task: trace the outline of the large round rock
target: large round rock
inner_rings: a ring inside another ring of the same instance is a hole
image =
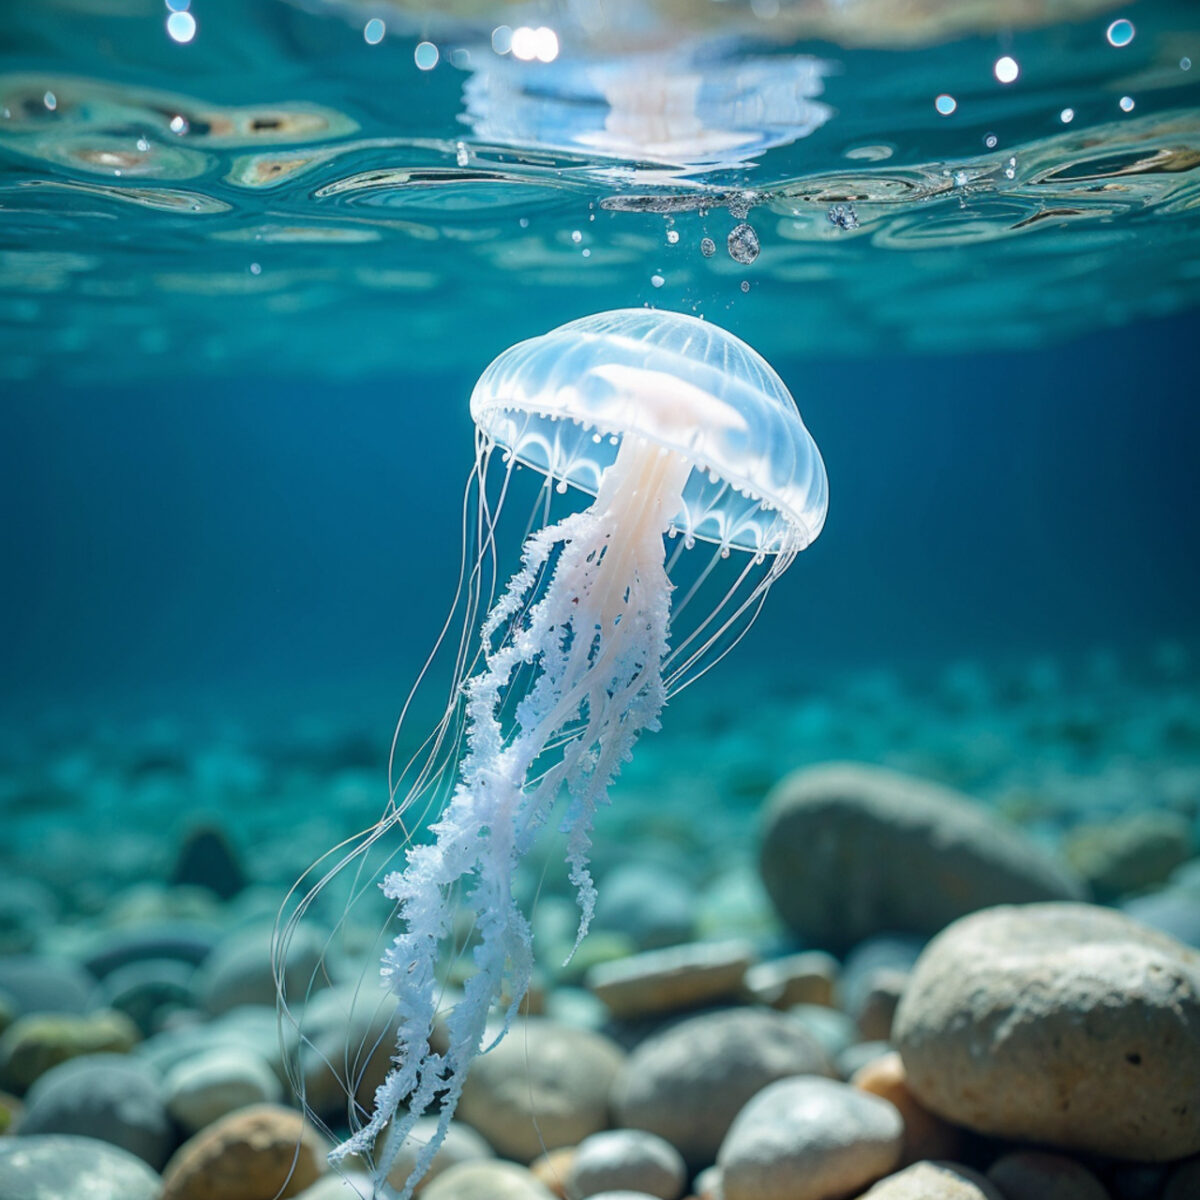
[[[833,1071],[825,1051],[811,1034],[790,1017],[767,1009],[743,1008],[708,1013],[678,1022],[644,1040],[629,1057],[613,1090],[614,1113],[622,1125],[654,1132],[675,1146],[693,1171],[711,1164],[737,1112],[757,1092],[774,1081],[793,1075],[829,1075]]]
[[[855,1194],[899,1164],[903,1148],[904,1126],[900,1112],[887,1101],[840,1082],[812,1077],[780,1080],[756,1094],[739,1113],[721,1147],[718,1160],[721,1171],[723,1200],[838,1200]]]
[[[160,1178],[139,1158],[105,1142],[85,1137],[65,1135],[41,1135],[0,1140],[0,1195],[7,1200],[101,1200],[159,1200]]]
[[[575,1029],[539,1017],[515,1021],[503,1041],[473,1062],[459,1105],[458,1116],[476,1129],[501,1156],[527,1162],[549,1149],[575,1144],[608,1125],[608,1095],[625,1055],[614,1042],[590,1031]]]
[[[840,951],[882,930],[932,935],[962,915],[994,904],[1082,898],[1080,883],[1020,833],[995,818],[961,794],[931,783],[879,768],[853,764],[836,764],[799,770],[779,782],[768,798],[761,853],[762,879],[778,911],[795,932],[811,943]]]
[[[997,908],[961,919],[933,941],[918,961],[897,1013],[894,1034],[912,1093],[933,1112],[983,1133],[1139,1161],[1166,1161],[1198,1152],[1200,1143],[1200,954],[1111,910],[1073,903]]]

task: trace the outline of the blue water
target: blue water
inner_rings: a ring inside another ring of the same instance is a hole
[[[1129,44],[1107,32],[1124,9],[1088,1],[1008,27],[1003,7],[916,6],[892,15],[851,6],[614,6],[603,29],[572,5],[537,10],[558,31],[554,62],[522,62],[493,48],[493,29],[521,29],[524,9],[469,4],[423,14],[401,4],[194,3],[195,37],[177,43],[153,0],[49,0],[0,12],[0,462],[3,661],[0,706],[14,724],[41,710],[98,713],[353,711],[382,740],[445,614],[459,557],[458,507],[473,448],[466,401],[478,372],[506,345],[588,311],[647,303],[717,320],[765,354],[789,385],[827,462],[832,497],[826,531],[777,587],[751,637],[722,668],[730,695],[767,670],[816,693],[839,672],[937,670],[957,661],[1078,663],[1103,651],[1141,662],[1196,645],[1200,594],[1194,457],[1200,324],[1200,20],[1185,0],[1137,5]],[[438,47],[435,67],[419,69],[419,41]],[[1015,83],[998,81],[1002,58],[1018,64]],[[364,34],[373,18],[387,25],[377,45]]]

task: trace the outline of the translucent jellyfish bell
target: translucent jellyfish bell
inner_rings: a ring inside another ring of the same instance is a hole
[[[364,1155],[382,1192],[385,1181],[407,1200],[446,1135],[472,1060],[505,1031],[527,991],[533,966],[532,932],[513,883],[521,863],[548,822],[557,821],[580,911],[576,947],[587,931],[597,895],[588,866],[593,817],[642,732],[655,730],[668,696],[717,662],[750,626],[772,584],[823,526],[827,494],[825,468],[788,392],[773,370],[737,337],[691,317],[638,308],[585,318],[513,347],[486,368],[470,404],[477,425],[476,460],[464,507],[465,554],[454,608],[437,643],[452,659],[450,699],[440,722],[395,777],[389,810],[297,902],[276,943],[277,976],[286,1017],[287,947],[307,909],[338,872],[353,865],[350,905],[372,893],[363,883],[376,877],[393,908],[380,969],[383,988],[359,1045],[346,1048],[344,1081],[352,1134],[331,1156]],[[522,465],[534,468],[534,501],[518,554],[510,559],[504,514],[520,501]],[[401,1145],[420,1117],[436,1113],[439,1124],[405,1179],[388,1178]],[[373,1051],[395,1036],[390,1070],[366,1113],[356,1101]],[[403,831],[404,864],[371,861],[396,825]],[[471,965],[460,998],[444,1005],[447,973],[464,959]],[[423,839],[409,838],[415,818],[436,805],[441,812]],[[327,1055],[292,1017],[301,1052]],[[695,552],[697,538],[713,543],[707,554]],[[321,964],[309,985],[329,975]],[[498,1011],[501,1033],[488,1027]]]
[[[512,453],[521,462],[595,497],[626,436],[637,437],[687,461],[690,468],[672,524],[686,535],[734,548],[772,554],[802,550],[817,537],[825,521],[828,493],[824,464],[787,388],[770,365],[744,342],[717,326],[690,316],[642,308],[612,311],[583,318],[511,347],[486,368],[471,397],[471,414],[484,436]]]

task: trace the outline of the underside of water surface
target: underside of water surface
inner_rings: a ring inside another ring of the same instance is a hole
[[[1025,347],[1190,307],[1200,295],[1200,12],[1185,0],[1132,5],[1130,16],[1103,0],[962,6],[855,3],[455,5],[429,13],[403,2],[162,4],[157,0],[47,0],[6,7],[0,21],[0,372],[7,379],[119,380],[141,375],[260,373],[278,365],[323,378],[448,368],[485,358],[526,333],[528,315],[573,316],[638,302],[707,316],[750,334],[764,355]],[[468,309],[477,337],[460,336]]]

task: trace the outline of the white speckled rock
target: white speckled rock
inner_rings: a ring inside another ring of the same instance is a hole
[[[654,1134],[640,1130],[613,1130],[595,1134],[581,1142],[573,1157],[566,1183],[566,1193],[574,1200],[581,1200],[606,1192],[631,1190],[663,1200],[675,1200],[682,1195],[687,1177],[686,1167],[682,1157],[671,1144]]]
[[[897,1013],[894,1037],[903,1058],[909,1089],[923,1105],[945,1118],[987,1134],[1141,1161],[1167,1161],[1200,1151],[1200,954],[1113,911],[1085,905],[1047,904],[992,909],[958,921],[932,942],[919,959]]]
[[[114,1146],[91,1138],[65,1135],[7,1137],[0,1141],[0,1196],[10,1200],[159,1200],[160,1178],[140,1159]]]
[[[862,1196],[860,1200],[1007,1200],[998,1189],[986,1179],[968,1168],[949,1163],[924,1161],[915,1164],[878,1182]]]
[[[422,1192],[424,1200],[555,1200],[554,1196],[529,1170],[514,1163],[492,1160],[462,1163],[447,1169]]]
[[[651,951],[595,966],[587,973],[586,984],[615,1017],[625,1019],[688,1010],[736,998],[740,993],[746,971],[756,958],[753,949],[746,941],[735,940],[716,943],[696,943]]]
[[[827,1075],[833,1072],[827,1054],[811,1034],[786,1015],[768,1009],[740,1008],[699,1015],[676,1023],[644,1040],[630,1055],[613,1089],[613,1105],[619,1125],[653,1131],[676,1147],[693,1170],[710,1165],[732,1121],[746,1102],[767,1084],[792,1075]]]
[[[1006,1155],[996,1161],[988,1171],[988,1178],[1002,1193],[1006,1200],[1109,1200],[1109,1193],[1094,1175],[1078,1162],[1060,1155],[1037,1151],[1018,1151]]]
[[[721,1169],[724,1200],[839,1200],[870,1184],[899,1164],[903,1146],[903,1120],[893,1104],[840,1082],[818,1078],[794,1078],[777,1081],[755,1095],[736,1117],[720,1149],[717,1162]]]
[[[38,1079],[26,1097],[20,1129],[23,1135],[46,1134],[66,1134],[99,1139],[136,1155],[156,1171],[162,1169],[174,1147],[176,1135],[166,1112],[160,1080],[146,1064],[127,1055],[101,1054],[78,1057],[53,1068]]]
[[[189,1133],[194,1133],[231,1112],[254,1104],[273,1102],[281,1099],[282,1089],[279,1080],[267,1062],[251,1052],[216,1048],[178,1063],[167,1075],[164,1082],[168,1112]]]
[[[458,1117],[477,1129],[498,1154],[527,1163],[547,1149],[575,1144],[608,1126],[608,1096],[626,1055],[612,1040],[590,1031],[573,1029],[539,1017],[516,1021],[503,1041],[472,1064],[458,1110]]]
[[[495,1157],[492,1149],[483,1137],[468,1125],[455,1121],[450,1124],[445,1137],[416,1190],[426,1187],[443,1172],[461,1163],[487,1160]],[[439,1120],[435,1117],[426,1117],[419,1120],[399,1151],[389,1173],[388,1182],[399,1190],[405,1185],[414,1168],[418,1154],[437,1130]]]

